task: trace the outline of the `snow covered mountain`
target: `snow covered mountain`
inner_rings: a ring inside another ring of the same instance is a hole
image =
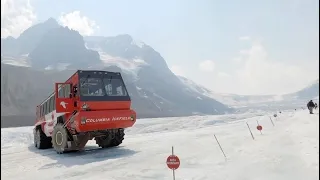
[[[319,99],[319,79],[316,80],[306,87],[294,93],[289,94],[287,95],[295,99],[307,100],[314,99]]]
[[[24,32],[16,39],[10,37],[5,39],[1,39],[1,104],[2,116],[7,115],[33,115],[35,106],[53,91],[53,82],[66,80],[76,69],[91,69],[117,71],[122,72],[126,84],[133,101],[133,107],[137,110],[139,117],[182,116],[196,114],[222,114],[230,112],[234,109],[228,107],[212,98],[196,92],[185,92],[186,85],[180,81],[180,79],[171,72],[162,56],[151,47],[146,44],[137,42],[130,35],[121,35],[113,37],[83,37],[77,32],[64,27],[59,26],[55,20],[49,18],[49,20],[31,27]]]
[[[221,102],[228,105],[235,107],[241,106],[245,106],[258,103],[276,101],[281,101],[282,97],[281,96],[271,95],[266,95],[262,96],[246,95],[228,94],[218,93],[212,91],[196,83],[191,80],[184,77],[179,76],[180,80],[187,86],[187,90],[190,91],[197,92],[206,96],[216,99]]]
[[[196,92],[203,95],[210,97],[230,106],[234,107],[253,106],[261,104],[280,103],[291,103],[294,101],[301,101],[305,102],[311,99],[319,99],[319,80],[314,81],[308,86],[296,92],[282,95],[245,95],[229,94],[217,93],[210,90],[196,83],[191,80],[181,76],[178,77],[186,86],[185,91],[192,92]]]

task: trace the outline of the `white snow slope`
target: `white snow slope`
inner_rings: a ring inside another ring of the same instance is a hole
[[[133,127],[127,130],[127,134],[123,144],[117,148],[105,149],[98,149],[93,140],[87,145],[87,149],[96,149],[79,152],[67,153],[60,155],[56,154],[53,149],[45,150],[36,150],[33,145],[32,127],[14,128],[1,129],[1,177],[5,180],[9,179],[22,180],[30,179],[35,180],[60,179],[89,180],[143,180],[147,179],[156,180],[172,180],[172,173],[167,167],[165,163],[167,157],[171,152],[171,145],[175,147],[175,153],[181,160],[180,168],[176,172],[176,180],[315,180],[319,179],[319,111],[312,115],[305,110],[283,112],[274,120],[275,126],[273,127],[268,115],[260,116],[253,116],[249,114],[216,116],[148,119],[142,119]],[[213,135],[215,134],[226,154],[227,160],[222,154]],[[263,126],[262,135],[256,130],[257,120]],[[246,121],[250,126],[256,140],[252,139],[247,127]]]

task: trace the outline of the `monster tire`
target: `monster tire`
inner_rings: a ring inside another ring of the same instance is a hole
[[[34,146],[39,149],[47,149],[52,147],[51,140],[51,138],[46,136],[42,130],[41,127],[36,127],[36,129],[34,131]]]
[[[101,137],[96,137],[95,139],[96,143],[99,147],[106,148],[111,147],[112,139],[112,137],[110,136],[99,136]]]
[[[112,140],[110,146],[111,147],[120,146],[118,145],[122,144],[123,139],[124,141],[125,132],[124,134],[124,129],[118,129],[118,131],[115,135],[115,136]]]
[[[55,125],[52,136],[52,143],[53,147],[58,154],[62,154],[65,150],[67,148],[68,136],[67,130],[63,127],[63,124],[59,123]]]

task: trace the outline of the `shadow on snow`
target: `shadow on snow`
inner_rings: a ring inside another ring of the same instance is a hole
[[[101,161],[107,161],[113,159],[119,159],[134,155],[135,154],[139,152],[137,151],[127,149],[121,146],[103,149],[104,148],[99,148],[95,146],[87,146],[86,145],[85,150],[72,152],[67,152],[62,154],[58,154],[55,152],[53,148],[44,150],[40,150],[35,147],[32,145],[28,147],[29,151],[49,158],[57,162],[55,162],[47,164],[38,169],[40,170],[43,169],[49,169],[55,167],[71,167],[77,165],[83,165]]]

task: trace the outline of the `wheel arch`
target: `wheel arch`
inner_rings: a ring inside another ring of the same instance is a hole
[[[66,117],[65,119],[65,115],[60,115],[62,116],[57,117],[57,125],[59,123],[64,124]]]

